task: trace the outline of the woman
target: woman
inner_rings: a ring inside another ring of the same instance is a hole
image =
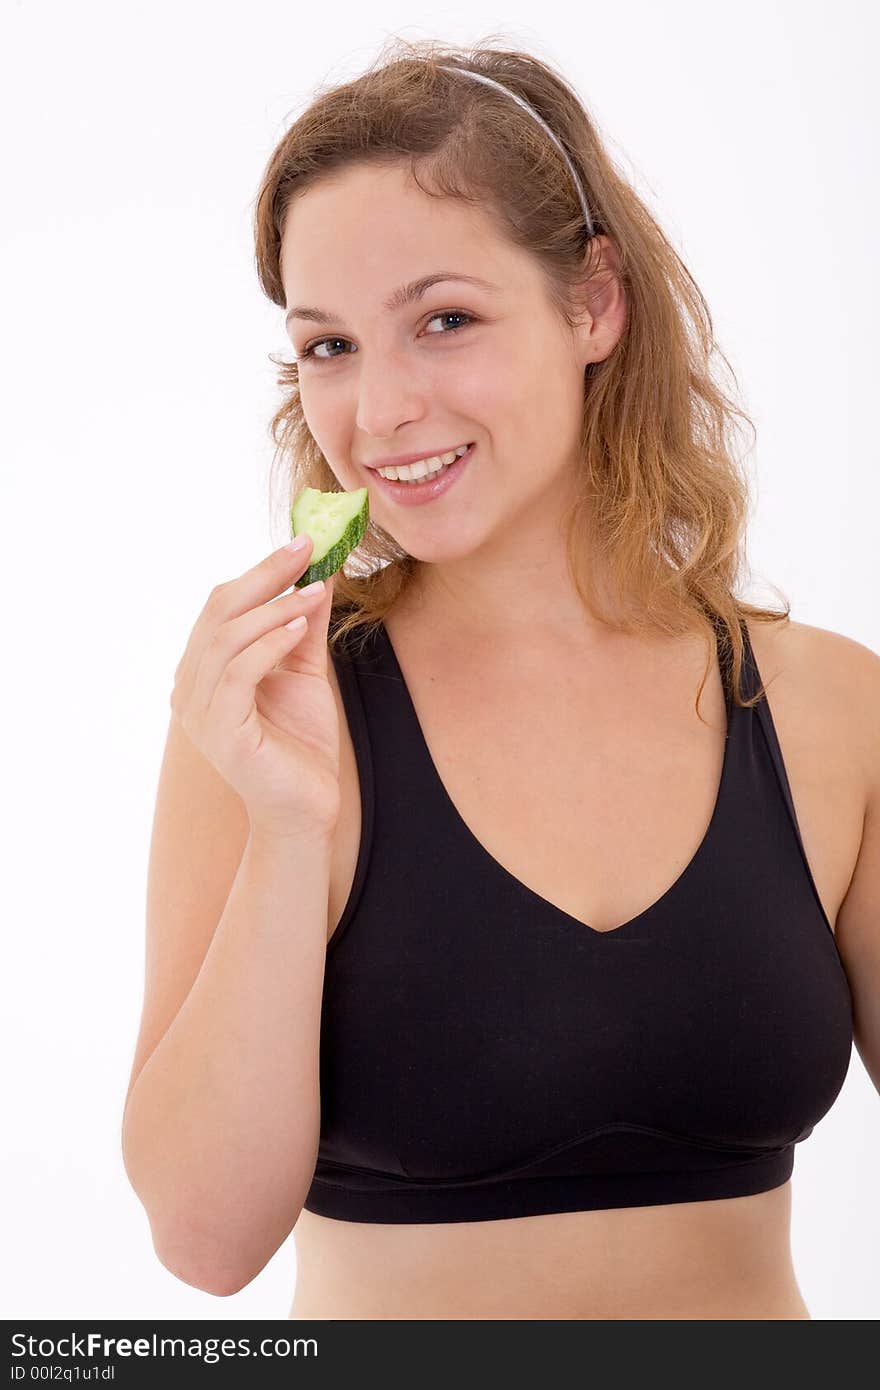
[[[285,135],[268,163],[256,207],[257,266],[265,293],[284,309],[294,351],[272,435],[293,470],[290,492],[367,488],[371,520],[359,557],[310,595],[296,588],[313,548],[280,550],[211,593],[177,669],[151,849],[147,986],[123,1129],[127,1172],[149,1215],[158,1257],[184,1281],[222,1295],[244,1287],[295,1229],[297,1318],[711,1319],[809,1318],[791,1263],[790,1220],[793,1150],[831,1106],[846,1076],[854,1036],[872,1077],[880,1078],[880,751],[876,730],[880,661],[867,647],[735,597],[748,495],[728,439],[736,409],[710,377],[711,323],[700,293],[645,207],[615,171],[579,99],[546,64],[520,52],[421,44],[320,97]]]

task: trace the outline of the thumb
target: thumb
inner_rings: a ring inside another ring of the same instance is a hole
[[[326,678],[328,673],[328,651],[327,646],[330,616],[332,608],[334,589],[334,575],[324,580],[324,592],[317,604],[310,608],[307,614],[307,625],[305,634],[288,655],[278,665],[277,669],[301,672],[304,667]]]

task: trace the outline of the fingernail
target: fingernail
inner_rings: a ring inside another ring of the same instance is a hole
[[[284,545],[284,549],[292,553],[296,553],[305,549],[310,539],[308,533],[303,533]]]

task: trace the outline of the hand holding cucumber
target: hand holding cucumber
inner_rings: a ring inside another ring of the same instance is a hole
[[[340,811],[340,736],[336,702],[328,677],[328,630],[333,598],[333,576],[365,533],[369,515],[367,489],[328,493],[305,487],[295,500],[290,516],[295,539],[243,574],[213,590],[196,623],[176,672],[170,707],[190,738],[240,796],[246,807],[252,830],[273,835],[330,834]],[[294,583],[294,591],[277,598]],[[298,540],[303,548],[289,549]]]
[[[334,693],[327,678],[327,636],[333,589],[332,577],[324,582],[323,592],[294,591],[277,597],[304,574],[315,545],[307,533],[304,548],[295,554],[283,547],[237,578],[214,588],[195,625],[176,673],[170,707],[194,743],[242,798],[254,830],[274,834],[323,833],[334,826],[339,807],[339,727]]]

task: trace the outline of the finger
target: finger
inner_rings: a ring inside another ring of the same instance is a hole
[[[273,552],[237,578],[220,586],[212,606],[215,621],[225,622],[259,606],[287,589],[303,575],[309,564],[314,544],[309,532],[302,532],[290,542]],[[304,542],[302,548],[292,551],[286,547],[298,541]]]
[[[303,640],[289,654],[289,666],[287,662],[287,654],[279,663],[279,669],[310,670],[326,678],[328,663],[328,630],[333,601],[335,574],[324,580],[324,592],[308,611],[308,626]]]
[[[272,553],[236,579],[215,586],[192,629],[182,658],[175,673],[176,683],[184,672],[192,672],[195,687],[195,674],[219,626],[245,614],[286,590],[300,578],[308,567],[313,549],[313,541],[309,533],[304,532],[292,539],[305,542],[300,549],[291,552],[287,547],[292,541]]]
[[[307,616],[302,613],[289,622],[271,630],[245,649],[226,666],[218,683],[207,717],[225,730],[237,730],[244,724],[254,707],[256,689],[265,676],[278,667],[283,657],[303,644],[310,627]]]
[[[217,692],[225,677],[228,668],[249,650],[259,645],[267,635],[284,631],[284,625],[301,614],[313,614],[323,595],[298,591],[273,602],[268,603],[218,626],[205,647],[196,671],[190,703],[197,719],[204,719],[215,701]],[[249,703],[242,712],[242,719],[249,713]],[[262,679],[262,674],[257,677],[255,685]]]

